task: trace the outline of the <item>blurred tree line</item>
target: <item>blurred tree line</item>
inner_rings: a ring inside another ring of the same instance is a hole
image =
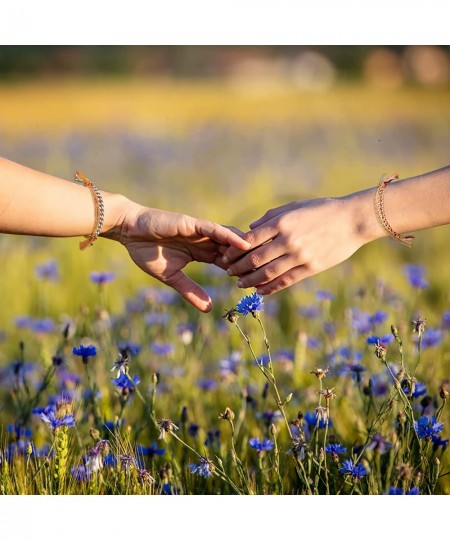
[[[450,46],[240,46],[0,46],[0,81],[16,80],[30,77],[71,75],[158,76],[181,78],[212,78],[249,76],[257,77],[263,74],[272,77],[294,76],[300,86],[306,81],[323,81],[367,78],[372,82],[382,82],[384,78],[387,85],[395,85],[410,81],[422,84],[447,85],[450,81]]]

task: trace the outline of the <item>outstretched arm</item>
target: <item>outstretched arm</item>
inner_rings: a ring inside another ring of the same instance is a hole
[[[239,277],[238,286],[243,288],[256,287],[260,294],[270,294],[336,265],[349,257],[363,245],[371,241],[389,235],[378,223],[374,208],[374,199],[377,187],[375,187],[340,198],[328,198],[294,202],[271,210],[250,225],[251,230],[242,237],[251,244],[251,251],[246,253],[232,246],[225,251],[223,261],[228,267],[228,274]],[[385,190],[384,208],[387,219],[393,230],[399,233],[406,233],[450,223],[450,165],[438,170],[389,184]]]
[[[239,249],[249,249],[249,244],[232,231],[220,225],[181,214],[144,207],[121,195],[101,191],[105,209],[105,221],[100,235],[118,241],[126,247],[132,259],[142,270],[178,291],[185,299],[200,310],[206,312],[211,309],[211,300],[204,290],[183,273],[182,269],[191,261],[218,263],[217,250],[219,246],[233,246]],[[28,168],[0,157],[0,232],[7,233],[59,237],[81,236],[91,234],[94,222],[94,207],[90,191],[85,187]]]

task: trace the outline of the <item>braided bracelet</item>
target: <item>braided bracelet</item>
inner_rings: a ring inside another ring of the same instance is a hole
[[[93,244],[101,232],[104,221],[104,204],[103,199],[98,188],[78,170],[75,174],[74,180],[84,184],[90,190],[94,204],[94,211],[95,215],[93,231],[90,235],[86,235],[85,240],[80,242],[80,250],[83,250],[88,247],[93,245]]]
[[[393,175],[386,179],[387,174],[384,174],[379,181],[379,186],[376,192],[374,201],[375,213],[378,221],[381,227],[394,239],[398,242],[408,247],[412,247],[412,240],[416,237],[412,236],[406,236],[394,231],[387,220],[384,209],[384,191],[387,185],[392,181],[398,179],[398,175]]]

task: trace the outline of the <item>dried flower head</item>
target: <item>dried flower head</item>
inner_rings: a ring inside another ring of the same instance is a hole
[[[316,375],[316,376],[319,380],[325,377],[329,371],[329,367],[323,369],[315,367],[310,373]]]
[[[334,392],[334,387],[330,389],[328,388],[327,388],[317,392],[320,395],[324,396],[327,401],[337,396],[336,395]]]
[[[162,418],[157,421],[160,431],[159,439],[165,439],[166,432],[167,433],[172,433],[178,430],[180,428],[169,419]]]
[[[155,480],[146,469],[138,469],[137,471],[137,475],[139,482],[143,485],[150,485],[155,483]]]
[[[322,406],[318,406],[315,410],[316,414],[316,417],[319,422],[321,421],[326,422],[328,421],[328,410],[327,408]]]
[[[413,327],[413,332],[418,333],[419,337],[421,337],[426,327],[426,319],[420,316],[416,318],[418,319],[412,321]]]
[[[221,317],[227,320],[231,323],[235,323],[239,318],[239,314],[236,308],[233,308],[229,310],[225,310],[226,314]]]
[[[305,457],[305,450],[308,446],[303,436],[304,435],[300,435],[295,437],[292,439],[292,444],[290,448],[286,453],[289,454],[293,453],[299,457],[302,461]]]
[[[387,346],[383,345],[378,339],[377,342],[375,345],[375,354],[377,357],[378,358],[384,361],[386,358],[387,350]]]
[[[117,369],[117,378],[119,378],[122,373],[126,375],[127,373],[128,375],[129,362],[129,358],[128,354],[124,349],[123,351],[119,353],[118,357],[114,363],[111,369],[111,371],[113,371]]]

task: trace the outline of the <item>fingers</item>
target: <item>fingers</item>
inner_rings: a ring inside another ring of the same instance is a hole
[[[254,272],[254,270],[259,269],[265,265],[267,270],[268,263],[286,254],[286,246],[279,242],[279,238],[275,240],[265,244],[247,253],[238,260],[228,267],[227,272],[230,276],[241,276],[250,272],[261,274],[260,272]],[[270,279],[265,279],[268,281],[281,273],[280,271],[277,275],[272,275]],[[256,281],[256,284],[263,281]],[[295,266],[299,264],[298,260]]]
[[[210,238],[220,244],[228,245],[241,250],[248,250],[250,246],[249,242],[242,238],[243,233],[237,229],[233,228],[233,229],[211,222],[202,220],[196,220],[195,228],[198,235]]]
[[[294,284],[306,278],[311,277],[314,273],[307,265],[303,265],[294,268],[277,277],[276,279],[257,287],[257,293],[261,295],[268,295],[277,292]]]
[[[277,228],[272,225],[267,224],[267,225],[253,230],[246,233],[243,237],[249,244],[249,248],[244,249],[236,249],[236,247],[229,247],[224,254],[222,259],[225,264],[228,264],[234,261],[243,255],[244,251],[248,251],[248,249],[257,247],[271,240],[277,236],[278,232]]]
[[[212,308],[212,303],[211,299],[203,288],[184,274],[181,270],[166,279],[162,280],[161,281],[175,289],[182,297],[199,310],[205,313],[209,312]]]
[[[298,265],[298,262],[293,263],[293,258],[289,255],[283,255],[258,269],[245,275],[239,277],[237,285],[240,288],[258,287],[270,282],[294,268]]]
[[[262,225],[271,219],[296,207],[299,204],[296,202],[292,202],[287,204],[274,208],[268,211],[260,218],[254,221],[249,225],[250,229],[254,229]]]

